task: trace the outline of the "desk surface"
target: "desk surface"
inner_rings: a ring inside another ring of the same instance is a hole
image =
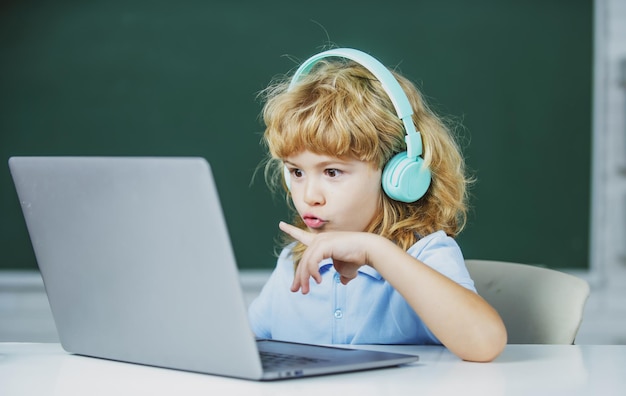
[[[420,395],[543,395],[626,395],[626,345],[617,346],[583,345],[509,345],[495,361],[490,363],[473,363],[461,361],[443,347],[423,346],[379,346],[371,348],[420,354],[420,361],[407,366],[362,372],[263,383],[122,363],[67,354],[58,344],[0,343],[0,396],[27,395],[184,395],[188,394],[217,395],[227,394],[246,395],[365,395],[399,395],[412,393]]]

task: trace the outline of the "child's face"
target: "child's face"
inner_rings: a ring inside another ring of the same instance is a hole
[[[335,231],[365,231],[381,207],[381,170],[375,168],[372,164],[354,159],[346,159],[316,154],[309,151],[304,151],[298,154],[283,159],[290,172],[290,190],[295,207],[307,226],[312,232]]]

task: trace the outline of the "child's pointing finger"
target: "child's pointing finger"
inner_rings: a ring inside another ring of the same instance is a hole
[[[308,232],[298,228],[290,224],[281,221],[279,224],[279,228],[284,232],[288,234],[292,237],[296,239],[305,245],[309,246],[314,238],[314,234]]]

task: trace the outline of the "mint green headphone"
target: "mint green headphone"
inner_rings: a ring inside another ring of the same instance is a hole
[[[382,173],[382,187],[386,194],[392,199],[403,202],[414,202],[418,200],[426,193],[431,182],[431,171],[425,166],[422,156],[422,142],[420,133],[416,130],[411,117],[413,113],[410,103],[400,85],[391,72],[375,58],[363,52],[348,48],[338,48],[322,52],[306,60],[296,71],[290,83],[288,90],[292,89],[304,75],[308,73],[316,62],[326,57],[340,57],[349,59],[358,63],[365,67],[379,80],[393,104],[398,116],[404,124],[406,135],[405,139],[407,150],[399,153],[392,157],[385,166]],[[285,181],[288,188],[290,188],[290,174],[285,166]]]

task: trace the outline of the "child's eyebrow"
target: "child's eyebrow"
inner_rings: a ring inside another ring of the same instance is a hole
[[[315,163],[315,167],[320,168],[326,168],[343,167],[347,167],[351,166],[351,161],[346,161],[339,159],[331,159]],[[301,167],[297,164],[287,160],[283,160],[283,164],[288,167],[293,167],[298,168]]]
[[[339,166],[343,167],[347,167],[351,165],[351,163],[349,162],[338,160],[334,160],[332,161],[325,161],[319,164],[322,167],[328,168],[328,167],[332,168],[333,167]]]

